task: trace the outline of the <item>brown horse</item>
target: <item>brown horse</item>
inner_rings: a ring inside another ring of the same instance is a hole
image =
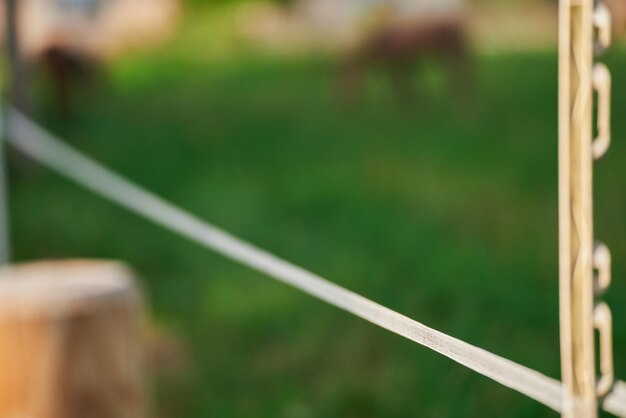
[[[77,108],[83,96],[91,91],[95,81],[102,72],[101,62],[81,51],[75,51],[68,48],[52,46],[37,56],[37,61],[33,63],[35,67],[40,69],[51,89],[53,96],[56,110],[64,117],[70,116]]]
[[[444,64],[447,69],[456,93],[465,93],[471,84],[471,70],[469,45],[463,19],[457,18],[441,18],[407,23],[387,24],[378,29],[353,51],[347,55],[340,68],[339,77],[339,87],[344,96],[352,97],[361,90],[367,72],[372,69],[380,69],[386,73],[397,96],[404,101],[414,98],[412,79],[419,65],[426,60],[436,60]]]
[[[51,87],[57,107],[64,113],[68,113],[79,104],[81,90],[86,90],[107,62],[126,52],[159,44],[167,38],[175,27],[179,11],[179,0],[86,0],[76,1],[40,0],[19,0],[16,18],[20,48],[19,55],[26,67],[44,74],[46,80]],[[0,19],[0,39],[6,31],[4,19]]]

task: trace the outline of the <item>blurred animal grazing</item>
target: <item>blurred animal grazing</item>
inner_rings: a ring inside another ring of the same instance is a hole
[[[423,62],[434,59],[444,64],[449,74],[455,93],[464,93],[470,87],[471,79],[470,50],[463,19],[454,18],[439,18],[427,20],[384,25],[370,36],[352,52],[348,54],[341,66],[339,77],[340,88],[344,96],[353,97],[363,88],[364,78],[371,69],[380,69],[386,73],[397,96],[403,100],[411,100],[414,95],[412,81],[416,71]]]
[[[90,90],[99,68],[98,62],[85,54],[61,47],[51,47],[40,55],[37,65],[42,71],[47,79],[48,84],[52,87],[52,92],[57,110],[64,116],[68,116],[77,106],[79,99],[79,94]]]
[[[170,35],[178,14],[179,0],[19,0],[17,19],[20,53],[25,63],[44,72],[48,81],[52,81],[58,107],[66,112],[76,102],[72,98],[77,90],[85,86],[85,81],[95,75],[93,70],[129,50],[147,47],[161,42]],[[0,20],[0,33],[5,33],[4,20]]]

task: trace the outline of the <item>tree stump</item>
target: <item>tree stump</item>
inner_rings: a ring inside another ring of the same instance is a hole
[[[75,261],[41,262],[0,269],[0,418],[142,418],[144,413],[144,402],[141,349],[142,300],[129,271],[121,263],[79,260]]]

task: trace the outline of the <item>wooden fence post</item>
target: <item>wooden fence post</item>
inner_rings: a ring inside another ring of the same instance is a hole
[[[141,297],[128,270],[123,265],[112,262],[89,261],[61,261],[57,262],[42,262],[0,269],[0,417],[41,418],[143,418],[144,404],[140,325],[142,313]]]

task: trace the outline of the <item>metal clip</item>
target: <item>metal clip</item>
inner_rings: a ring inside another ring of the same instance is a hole
[[[598,135],[594,140],[592,146],[592,152],[594,159],[599,159],[606,153],[610,145],[611,139],[611,128],[610,124],[611,118],[611,75],[606,65],[600,63],[594,64],[592,78],[594,87],[597,92],[598,98],[598,104],[597,125]]]
[[[602,2],[598,2],[593,13],[593,23],[597,31],[597,47],[601,51],[609,47],[612,42],[612,18],[610,9]]]
[[[596,384],[596,393],[598,397],[603,397],[611,391],[614,381],[613,349],[612,348],[612,317],[610,309],[606,303],[602,302],[597,304],[594,310],[594,325],[599,333],[599,342],[600,376]]]
[[[597,271],[594,282],[594,290],[597,297],[605,293],[608,289],[611,283],[611,254],[609,249],[605,244],[597,242],[594,246],[593,257],[593,268]]]

